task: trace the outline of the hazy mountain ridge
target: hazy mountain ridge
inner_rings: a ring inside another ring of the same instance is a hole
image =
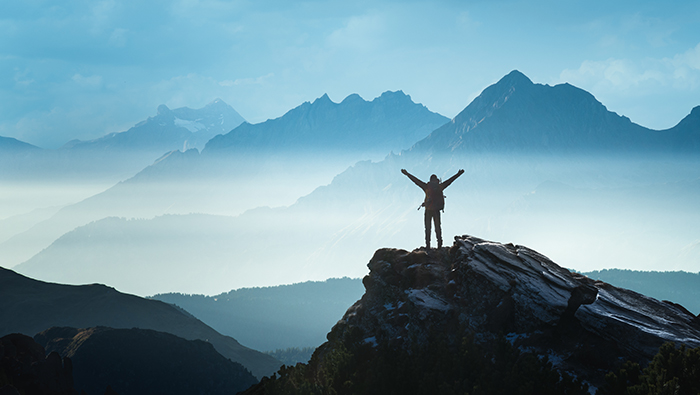
[[[127,131],[109,134],[100,138],[88,141],[71,141],[62,148],[72,150],[96,150],[100,151],[121,150],[136,151],[145,150],[163,153],[174,150],[186,150],[192,148],[203,149],[205,143],[218,134],[227,133],[245,121],[235,110],[220,99],[216,99],[200,109],[193,109],[186,107],[177,108],[172,110],[162,103],[158,108],[156,115],[138,123]]]
[[[5,155],[15,154],[19,152],[24,152],[28,151],[39,150],[40,148],[28,143],[23,142],[14,138],[0,136],[0,151]]]
[[[240,363],[259,377],[270,373],[279,367],[279,363],[269,356],[243,346],[231,337],[224,336],[200,321],[163,302],[145,299],[132,295],[120,293],[113,288],[97,284],[76,286],[47,283],[28,278],[9,270],[0,268],[0,334],[19,333],[33,335],[54,326],[65,326],[77,328],[87,328],[97,326],[116,328],[140,328],[166,332],[190,340],[198,339],[210,342],[219,353],[232,360]]]
[[[666,300],[682,305],[695,314],[700,314],[700,273],[692,273],[680,271],[669,272],[625,270],[619,269],[605,269],[603,270],[582,273],[590,278],[607,282],[616,286],[633,290],[642,294],[651,296],[660,300]]]
[[[44,250],[25,262],[15,267],[17,271],[30,276],[39,276],[58,282],[79,284],[94,282],[110,282],[129,292],[144,295],[177,291],[188,293],[218,293],[235,288],[258,286],[342,277],[345,267],[326,264],[311,259],[319,247],[314,244],[327,242],[332,231],[345,223],[347,219],[342,218],[319,221],[313,218],[301,219],[295,211],[263,208],[251,211],[239,217],[215,216],[202,214],[180,215],[166,215],[150,219],[130,219],[110,217],[81,226],[63,235]],[[298,262],[306,262],[308,271],[302,272],[298,270]],[[361,276],[363,268],[358,267],[354,276]],[[284,237],[276,237],[270,233],[273,226],[277,234]],[[301,225],[308,233],[296,231]],[[141,273],[139,277],[133,277],[133,272]],[[196,283],[191,278],[200,278]]]
[[[116,182],[132,176],[165,153],[174,150],[185,150],[191,148],[203,148],[205,143],[218,134],[226,133],[245,121],[235,110],[220,99],[216,99],[202,108],[194,109],[184,107],[171,110],[165,105],[159,105],[157,115],[140,122],[126,131],[110,133],[100,138],[88,141],[72,140],[59,149],[32,149],[16,142],[12,145],[23,147],[23,155],[16,154],[8,160],[0,160],[0,175],[2,179],[25,182],[32,180],[37,181],[75,180]],[[4,139],[0,147],[10,145]]]
[[[363,142],[350,149],[335,141],[336,152],[317,151],[318,157],[305,152],[281,156],[275,150],[252,157],[242,157],[232,152],[213,155],[191,149],[184,152],[174,151],[154,157],[155,161],[132,177],[103,192],[63,209],[54,216],[0,245],[0,256],[7,265],[16,265],[29,259],[63,234],[79,226],[111,216],[131,218],[150,218],[165,214],[185,214],[202,212],[213,214],[239,214],[247,209],[265,205],[275,206],[292,204],[298,197],[309,193],[320,184],[328,183],[335,174],[379,147]],[[326,102],[326,105],[303,104],[297,112],[307,113],[310,107],[315,117],[323,119],[320,125],[304,121],[305,127],[315,135],[325,135],[333,126],[352,120],[352,125],[359,125],[355,131],[365,136],[378,135],[390,142],[400,135],[427,135],[431,129],[448,120],[411,101],[410,97],[400,92],[388,92],[369,103],[353,95],[340,104],[331,103],[329,99],[318,99],[315,103]],[[288,115],[270,121],[265,130],[273,130],[275,135],[287,133],[295,136],[295,118]],[[174,114],[161,108],[163,115],[144,121],[142,125],[154,125],[167,115],[171,120]],[[144,128],[139,126],[124,135],[131,135]],[[377,131],[391,125],[390,131]],[[251,125],[254,130],[261,130],[258,125]],[[116,138],[108,138],[106,144]],[[224,105],[221,101],[216,107]]]
[[[397,152],[408,147],[416,141],[428,135],[431,131],[447,122],[448,118],[428,110],[425,106],[413,102],[409,96],[400,91],[394,92],[387,91],[370,102],[364,100],[357,94],[350,95],[339,103],[335,103],[325,94],[312,103],[306,102],[288,112],[281,117],[253,125],[245,123],[225,135],[217,136],[208,142],[202,154],[221,154],[221,150],[228,150],[234,153],[246,153],[299,151],[320,154],[323,150],[338,151],[361,151],[385,155],[393,150]]]
[[[378,250],[368,264],[370,273],[362,280],[367,292],[331,330],[326,343],[317,349],[309,363],[279,370],[279,375],[265,380],[245,393],[254,394],[296,393],[289,388],[323,391],[393,393],[420,392],[438,388],[455,392],[514,393],[521,392],[586,393],[604,385],[606,373],[619,367],[625,359],[645,364],[655,355],[662,344],[668,341],[692,347],[700,347],[700,319],[680,306],[666,303],[568,271],[541,254],[524,246],[487,241],[471,236],[458,236],[450,249],[409,251],[387,248]]]
[[[259,350],[273,351],[278,349],[316,347],[325,341],[326,330],[338,321],[348,307],[362,296],[362,285],[359,279],[341,278],[343,279],[331,279],[321,282],[308,282],[270,287],[244,288],[212,296],[176,294],[157,294],[151,298],[180,306],[221,333],[231,336],[248,345]]]

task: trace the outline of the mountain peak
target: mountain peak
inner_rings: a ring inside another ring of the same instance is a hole
[[[157,111],[157,115],[163,115],[171,112],[171,110],[164,104],[162,104],[158,106]]]
[[[378,102],[401,101],[411,101],[410,95],[406,95],[403,91],[400,90],[396,91],[388,91],[384,92],[379,96],[374,100]]]
[[[436,154],[453,155],[458,152],[503,153],[553,154],[603,152],[619,154],[628,154],[646,152],[696,152],[700,144],[700,135],[695,132],[700,121],[700,108],[696,109],[668,133],[659,133],[633,123],[627,118],[610,111],[589,92],[567,83],[552,86],[534,83],[520,71],[514,70],[496,83],[489,86],[449,123],[432,132],[429,137],[415,144],[411,151],[417,154]]]
[[[513,70],[499,81],[498,84],[502,84],[501,83],[510,85],[523,84],[533,85],[533,83],[526,75],[521,72],[517,70]]]
[[[365,102],[365,101],[359,94],[355,93],[349,95],[340,103],[343,104],[358,103]]]
[[[205,108],[226,107],[229,107],[229,105],[219,98],[217,98],[205,105]]]
[[[327,93],[324,93],[321,97],[316,99],[312,104],[314,105],[325,104],[335,104],[329,97]]]
[[[695,106],[691,111],[689,115],[683,119],[688,121],[686,122],[695,122],[700,123],[700,106]]]

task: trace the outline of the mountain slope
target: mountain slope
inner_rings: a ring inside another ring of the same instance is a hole
[[[401,393],[403,389],[420,393],[425,386],[458,393],[586,393],[580,379],[594,387],[603,386],[606,372],[617,368],[625,360],[648,363],[666,341],[693,347],[700,347],[700,319],[678,305],[663,302],[567,271],[539,253],[524,246],[492,242],[466,235],[457,237],[452,248],[407,251],[387,248],[378,250],[368,265],[370,272],[363,280],[366,290],[361,300],[351,307],[328,335],[329,341],[316,350],[309,364],[280,370],[279,376],[264,380],[246,393],[265,394],[288,393],[287,388],[314,388],[321,391]]]
[[[5,180],[13,178],[12,175],[16,173],[22,172],[23,168],[28,160],[32,160],[38,156],[43,150],[40,148],[13,138],[4,137],[0,136],[0,171],[0,180]]]
[[[10,270],[0,268],[0,335],[12,333],[21,333],[32,335],[54,326],[63,326],[81,328],[104,326],[115,328],[141,328],[170,333],[188,340],[198,339],[208,341],[224,356],[247,367],[258,377],[268,374],[279,367],[278,362],[267,355],[242,346],[235,339],[220,334],[197,319],[170,305],[159,301],[145,299],[132,295],[124,294],[106,286],[97,284],[77,286],[63,285],[38,281],[20,275]]]
[[[23,142],[14,138],[0,136],[0,152],[4,155],[8,155],[20,152],[32,151],[41,149],[37,147],[28,143]]]

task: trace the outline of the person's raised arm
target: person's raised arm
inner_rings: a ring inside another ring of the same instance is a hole
[[[454,181],[465,172],[464,171],[463,169],[460,169],[455,175],[445,181],[440,184],[441,188],[444,189],[446,188]]]
[[[411,174],[405,169],[401,169],[401,172],[405,175],[418,186],[423,189],[427,188],[427,184],[423,182],[416,177]]]

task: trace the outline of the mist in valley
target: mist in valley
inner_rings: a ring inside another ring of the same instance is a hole
[[[538,250],[561,265],[581,272],[608,268],[697,271],[697,232],[700,167],[695,160],[665,157],[612,159],[589,157],[552,158],[524,156],[494,156],[454,157],[412,163],[407,153],[389,156],[381,162],[362,161],[315,189],[310,186],[328,176],[322,162],[309,159],[270,171],[253,172],[247,169],[234,176],[209,180],[184,178],[180,184],[171,179],[167,184],[134,178],[93,197],[62,209],[0,245],[9,260],[13,251],[31,250],[32,254],[16,255],[14,270],[32,277],[59,283],[106,283],[126,292],[142,295],[171,292],[212,295],[243,287],[266,286],[348,276],[356,279],[367,274],[366,264],[377,248],[390,247],[411,250],[424,245],[421,191],[399,172],[403,167],[425,180],[434,172],[444,180],[463,167],[466,173],[445,190],[446,206],[442,219],[445,244],[449,246],[453,235],[470,234],[487,239],[525,245]],[[298,169],[320,169],[316,174]]]

